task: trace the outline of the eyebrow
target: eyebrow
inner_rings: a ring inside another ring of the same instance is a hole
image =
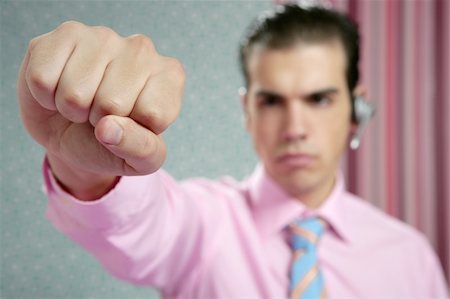
[[[328,88],[327,88],[315,91],[305,95],[300,96],[306,98],[310,98],[316,96],[327,95],[332,94],[336,94],[340,91],[336,88],[332,87]],[[282,95],[271,91],[265,90],[261,90],[256,93],[256,97],[273,97],[280,98],[284,99],[285,97]]]

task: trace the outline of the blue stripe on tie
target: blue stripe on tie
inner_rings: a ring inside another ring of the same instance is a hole
[[[324,229],[323,225],[318,219],[314,218],[310,218],[308,219],[295,221],[295,224],[299,227],[310,232],[318,238],[320,238],[323,233]],[[292,240],[293,244],[292,244],[294,249],[305,248],[309,247],[310,246],[316,246],[316,244],[313,244],[306,239],[299,236],[294,235]]]
[[[315,239],[315,242],[312,242],[308,239],[296,233],[292,232],[292,246],[294,251],[299,250],[303,251],[305,253],[293,262],[291,270],[290,289],[291,293],[298,286],[301,281],[305,281],[306,275],[313,269],[317,267],[317,273],[313,279],[307,284],[304,290],[297,299],[319,299],[324,290],[324,280],[322,274],[318,268],[317,247],[317,243],[324,231],[324,223],[317,218],[307,218],[309,219],[296,220],[293,224],[300,229],[300,233],[304,234],[308,234],[310,239]]]
[[[320,271],[315,278],[307,288],[301,297],[301,299],[319,299],[321,294],[322,294],[324,286],[324,281]]]
[[[308,271],[316,264],[316,260],[315,253],[313,252],[309,252],[296,261],[295,260],[294,264],[291,266],[296,270],[291,273],[291,279],[293,283],[293,285],[296,285],[301,278],[305,276]]]

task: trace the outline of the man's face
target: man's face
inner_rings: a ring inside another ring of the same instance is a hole
[[[248,92],[244,99],[247,127],[252,137],[256,151],[270,176],[292,195],[298,197],[314,194],[325,196],[331,191],[338,166],[351,129],[351,108],[345,73],[346,61],[342,45],[336,41],[316,43],[299,43],[294,47],[283,49],[255,49],[249,61],[249,85]]]

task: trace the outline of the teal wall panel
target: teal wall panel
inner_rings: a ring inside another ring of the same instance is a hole
[[[96,260],[54,229],[45,216],[46,199],[42,191],[41,166],[44,150],[30,139],[21,124],[15,92],[17,73],[29,40],[36,36],[52,30],[62,22],[68,20],[77,20],[88,24],[109,26],[124,36],[136,33],[148,34],[154,41],[160,53],[181,59],[188,74],[182,112],[178,120],[165,134],[169,152],[164,168],[178,179],[199,176],[214,178],[229,174],[240,180],[252,171],[257,160],[253,152],[250,140],[243,126],[243,118],[237,91],[242,83],[237,61],[237,48],[244,29],[255,15],[271,6],[270,1],[179,1],[2,1],[0,9],[1,105],[1,205],[0,209],[1,241],[0,249],[1,261],[1,298],[9,299],[30,298],[107,298],[111,299],[138,298],[158,298],[158,293],[150,288],[139,288],[113,278],[98,264]]]

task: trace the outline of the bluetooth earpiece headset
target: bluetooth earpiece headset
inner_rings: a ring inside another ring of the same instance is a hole
[[[376,109],[374,105],[368,102],[361,96],[356,96],[353,101],[353,106],[354,120],[357,125],[357,129],[351,139],[350,144],[351,149],[355,150],[359,147],[362,134],[368,122],[374,115]]]

